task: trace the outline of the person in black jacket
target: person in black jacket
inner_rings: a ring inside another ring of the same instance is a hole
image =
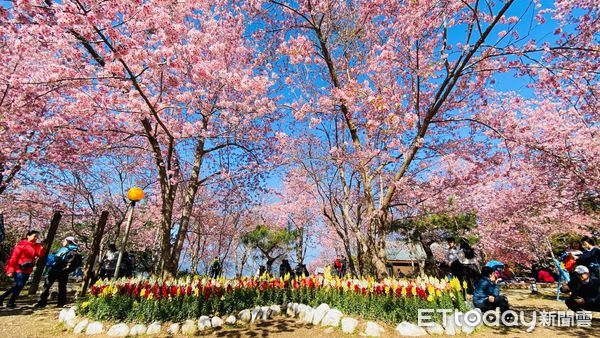
[[[577,264],[585,266],[589,269],[592,276],[600,279],[600,248],[596,247],[594,239],[586,236],[582,238],[581,242],[584,250],[577,258]]]
[[[570,282],[568,286],[563,286],[560,290],[567,292],[571,291],[571,295],[565,302],[565,303],[569,309],[576,312],[581,310],[594,311],[600,311],[600,279],[590,276],[590,272],[588,268],[584,266],[576,266],[575,273],[579,276],[578,280]]]
[[[287,259],[283,259],[280,265],[280,271],[279,276],[281,277],[285,277],[285,275],[289,273],[291,278],[294,278],[294,273],[288,260]]]

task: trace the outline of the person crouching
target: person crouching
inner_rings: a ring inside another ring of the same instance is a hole
[[[509,310],[508,299],[504,296],[500,296],[499,287],[496,283],[497,279],[496,275],[493,269],[489,267],[484,267],[481,271],[480,278],[475,284],[473,296],[473,302],[475,307],[480,309],[482,313],[499,308],[501,313]]]
[[[576,267],[574,271],[578,278],[569,283],[569,285],[564,285],[560,290],[564,292],[571,292],[571,296],[565,300],[565,303],[569,309],[575,312],[583,310],[590,311],[600,311],[600,279],[591,276],[589,269],[585,266],[580,265]]]

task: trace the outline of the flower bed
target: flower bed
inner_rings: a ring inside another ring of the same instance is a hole
[[[230,279],[187,278],[163,280],[159,279],[123,279],[116,281],[100,281],[91,288],[89,298],[78,306],[79,314],[98,320],[121,320],[142,322],[163,321],[180,321],[205,315],[219,316],[237,313],[244,309],[271,304],[302,303],[315,307],[321,303],[325,303],[345,313],[392,323],[405,321],[417,322],[418,309],[453,308],[463,309],[464,304],[461,285],[457,280],[439,280],[431,277],[412,280],[386,279],[378,282],[371,278],[361,279],[348,279],[328,278],[314,276],[301,279],[264,279],[252,278]]]

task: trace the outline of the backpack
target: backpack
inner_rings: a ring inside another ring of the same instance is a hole
[[[465,258],[470,259],[476,258],[475,257],[475,252],[471,247],[467,247],[463,249],[463,251]]]
[[[50,260],[50,262],[47,262],[47,266],[49,266],[51,270],[56,271],[65,271],[70,273],[76,270],[82,263],[83,259],[76,249],[68,249],[68,251],[62,254],[54,254]]]

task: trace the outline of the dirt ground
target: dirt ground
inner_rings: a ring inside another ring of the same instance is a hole
[[[0,308],[0,337],[54,337],[69,338],[78,336],[69,332],[60,325],[57,320],[59,309],[54,308],[52,302],[45,310],[34,309],[35,297],[23,297],[20,301],[19,308],[15,309]],[[283,338],[300,337],[329,337],[333,338],[350,337],[342,333],[340,329],[326,329],[299,322],[283,316],[270,321],[241,328],[228,328],[208,333],[207,336],[214,337],[279,337]],[[527,333],[523,327],[510,327],[494,328],[486,327],[479,329],[472,336],[481,337],[600,337],[600,313],[594,313],[591,327],[542,327],[538,325],[533,332]],[[560,311],[566,309],[564,303],[555,301],[552,295],[552,289],[542,290],[542,295],[532,296],[528,290],[506,290],[507,295],[514,310],[537,311]],[[386,326],[386,333],[381,337],[398,337],[393,327]],[[364,331],[365,321],[361,320],[358,329],[358,333]],[[102,334],[95,337],[107,337]]]

